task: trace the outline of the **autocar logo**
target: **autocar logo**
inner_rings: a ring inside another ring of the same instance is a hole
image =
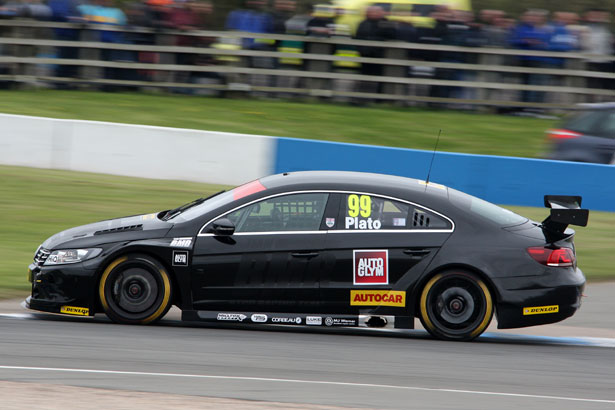
[[[217,320],[222,321],[237,321],[241,322],[247,318],[247,316],[243,314],[231,313],[218,313],[217,318]]]
[[[252,314],[251,317],[251,321],[257,323],[263,323],[267,322],[268,318],[267,315],[261,314]]]

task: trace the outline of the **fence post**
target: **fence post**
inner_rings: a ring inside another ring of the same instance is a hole
[[[164,33],[157,33],[155,36],[155,44],[162,46],[172,46],[176,44],[176,36],[172,34]],[[153,78],[157,82],[175,82],[176,73],[173,71],[155,71]],[[177,59],[175,53],[161,52],[163,53],[159,53],[159,64],[176,64]]]
[[[574,87],[587,88],[589,84],[587,77],[579,76],[566,76],[564,81],[564,85],[570,87]],[[587,61],[582,59],[574,58],[570,58],[566,60],[565,67],[566,69],[583,71],[587,70]],[[589,101],[588,95],[584,94],[566,94],[566,100],[572,104],[584,103]]]
[[[16,63],[11,68],[11,74],[17,76],[16,80],[23,83],[28,81],[27,77],[33,77],[35,73],[35,67],[33,64],[21,63]],[[25,58],[34,57],[36,54],[36,46],[30,45],[14,45],[12,48],[12,54],[17,57],[21,57]],[[13,33],[12,37],[26,39],[31,38],[35,38],[34,34],[36,33],[35,28],[26,26],[17,26],[13,28]]]
[[[334,47],[332,44],[323,43],[309,42],[306,46],[307,53],[314,54],[331,55]],[[308,60],[306,64],[306,70],[312,72],[330,72],[332,65],[330,61],[314,60]],[[330,81],[332,80],[316,78],[306,78],[306,88],[309,90],[331,90]],[[327,96],[326,93],[321,95],[317,92],[315,92],[318,96]]]
[[[94,80],[102,78],[103,69],[101,67],[87,66],[81,66],[79,77],[86,80]],[[80,31],[79,41],[86,42],[100,42],[100,33],[98,30],[94,30],[91,26],[88,26]],[[101,61],[101,49],[97,48],[85,48],[81,47],[79,50],[78,56],[80,60],[94,60]]]
[[[408,67],[396,65],[385,65],[383,68],[383,75],[386,77],[392,77],[403,78],[407,77]],[[382,88],[384,94],[399,95],[406,95],[406,84],[401,84],[385,83]],[[386,48],[384,54],[384,59],[406,60],[407,52],[405,49],[395,48]]]

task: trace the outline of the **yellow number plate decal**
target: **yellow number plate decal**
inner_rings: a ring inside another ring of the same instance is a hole
[[[60,310],[61,313],[66,314],[74,315],[87,316],[89,315],[89,309],[87,308],[80,307],[66,306],[62,306]]]
[[[549,314],[559,312],[559,305],[550,305],[550,306],[528,307],[524,307],[523,310],[523,315]]]
[[[363,306],[381,306],[406,307],[406,291],[369,290],[350,290],[350,305]]]

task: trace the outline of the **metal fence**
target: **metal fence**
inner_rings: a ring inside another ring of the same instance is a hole
[[[570,109],[577,103],[615,100],[615,75],[613,71],[592,71],[590,62],[597,59],[613,62],[615,57],[574,53],[546,52],[480,47],[465,47],[399,42],[371,42],[339,37],[326,38],[223,31],[177,31],[33,21],[25,20],[0,20],[0,81],[25,86],[68,85],[81,88],[118,87],[142,89],[159,88],[206,95],[248,94],[255,95],[271,95],[286,98],[314,97],[342,102],[386,101],[407,104],[453,104],[459,106],[525,107],[547,109]],[[560,67],[536,67],[521,64],[527,56],[550,58]],[[130,37],[126,42],[100,42],[100,31],[117,32]],[[357,51],[367,48],[380,50],[382,58],[361,57]],[[199,46],[177,46],[178,38],[198,39]],[[452,55],[465,62],[444,61],[434,55]],[[378,67],[378,75],[368,74],[360,67]],[[58,33],[67,30],[72,33],[70,41]]]

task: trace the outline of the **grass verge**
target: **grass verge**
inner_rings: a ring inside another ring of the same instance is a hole
[[[544,131],[555,123],[551,120],[451,111],[441,111],[390,107],[381,105],[365,108],[346,105],[305,103],[269,100],[210,98],[164,94],[84,92],[80,91],[39,90],[35,91],[0,91],[0,112],[5,113],[68,119],[92,120],[276,136],[323,140],[433,150],[439,130],[443,130],[438,150],[479,154],[527,157],[538,157],[545,149]]]
[[[221,186],[188,182],[155,180],[53,170],[0,166],[0,261],[0,298],[24,296],[30,287],[26,279],[26,271],[36,249],[46,238],[59,231],[75,226],[119,216],[146,213],[158,210],[167,209],[219,190]],[[615,274],[612,268],[615,264],[615,241],[610,227],[615,226],[615,213],[591,212],[589,227],[578,229],[576,241],[580,265],[590,280],[615,279]],[[514,207],[515,211],[537,220],[543,219],[547,209]]]

